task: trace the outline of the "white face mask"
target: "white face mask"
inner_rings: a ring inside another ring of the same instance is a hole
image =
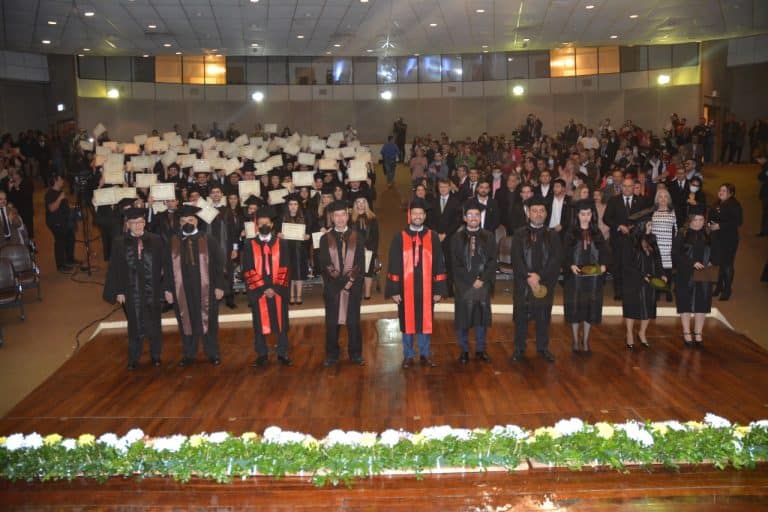
[[[699,189],[699,187],[697,186],[690,186],[690,191],[694,193],[698,191]]]

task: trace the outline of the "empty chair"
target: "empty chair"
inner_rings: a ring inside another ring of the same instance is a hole
[[[0,258],[5,258],[10,261],[16,274],[19,283],[24,290],[32,288],[37,288],[37,299],[41,301],[41,294],[40,273],[39,268],[32,258],[30,251],[25,245],[19,244],[9,244],[0,248]]]
[[[0,308],[5,309],[18,307],[20,311],[20,317],[23,321],[25,318],[23,303],[23,290],[16,276],[13,266],[10,260],[4,258],[0,258]]]

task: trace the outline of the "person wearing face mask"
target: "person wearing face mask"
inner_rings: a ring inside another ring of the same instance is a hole
[[[410,223],[406,229],[395,235],[390,245],[385,293],[385,298],[391,298],[398,306],[398,312],[403,340],[403,369],[407,369],[414,365],[415,352],[413,348],[413,338],[417,337],[420,359],[422,366],[436,367],[430,355],[430,338],[432,333],[434,304],[440,301],[447,293],[447,276],[438,234],[425,226],[427,203],[421,199],[414,199],[410,204]]]
[[[201,208],[186,204],[179,208],[180,232],[172,235],[166,247],[166,263],[169,270],[165,276],[165,297],[167,302],[175,305],[176,316],[183,342],[183,357],[179,364],[180,368],[192,365],[198,351],[198,340],[202,338],[203,349],[211,364],[217,366],[221,364],[218,340],[218,302],[223,298],[226,285],[224,274],[224,257],[217,243],[213,242],[209,236],[199,231],[197,215]]]
[[[562,262],[562,250],[561,237],[545,225],[548,203],[544,198],[535,196],[528,200],[529,216],[529,224],[518,229],[513,236],[511,248],[511,256],[513,271],[515,276],[513,294],[513,318],[515,325],[515,350],[512,357],[512,361],[519,361],[524,358],[529,321],[533,320],[536,327],[536,342],[538,354],[551,363],[556,358],[549,350],[549,332],[554,294]],[[546,287],[546,294],[540,296],[542,286]]]
[[[243,248],[242,262],[243,276],[246,283],[248,299],[252,309],[252,316],[255,335],[255,350],[258,355],[252,367],[262,367],[267,365],[269,352],[266,340],[267,335],[275,333],[277,337],[277,361],[284,366],[291,366],[292,362],[288,355],[289,344],[287,335],[289,324],[288,308],[289,288],[289,255],[284,241],[273,234],[273,218],[277,215],[272,206],[263,206],[257,213],[258,233],[256,237],[246,241]]]
[[[702,189],[702,183],[700,178],[695,177],[690,180],[690,183],[688,196],[686,199],[686,219],[693,209],[698,209],[698,207],[704,207],[706,210],[706,198]]]
[[[163,274],[168,272],[165,263],[162,238],[145,230],[147,224],[145,217],[148,210],[131,207],[124,211],[128,231],[114,239],[103,292],[103,299],[112,304],[121,304],[125,313],[128,326],[128,370],[135,370],[141,355],[144,337],[149,340],[152,365],[156,367],[160,366],[162,336],[161,327],[161,314],[163,294]]]

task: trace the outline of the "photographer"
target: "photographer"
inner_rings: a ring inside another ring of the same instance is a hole
[[[58,175],[53,178],[53,184],[45,194],[46,224],[54,236],[54,250],[57,269],[61,272],[69,272],[73,270],[74,256],[75,230],[70,208],[64,188],[66,182],[62,176]]]

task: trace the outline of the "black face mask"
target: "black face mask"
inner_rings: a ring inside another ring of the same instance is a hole
[[[271,233],[271,227],[265,224],[264,225],[260,225],[258,229],[260,234],[265,236]]]
[[[182,226],[182,231],[186,234],[190,234],[195,231],[196,227],[193,224],[187,223]]]

